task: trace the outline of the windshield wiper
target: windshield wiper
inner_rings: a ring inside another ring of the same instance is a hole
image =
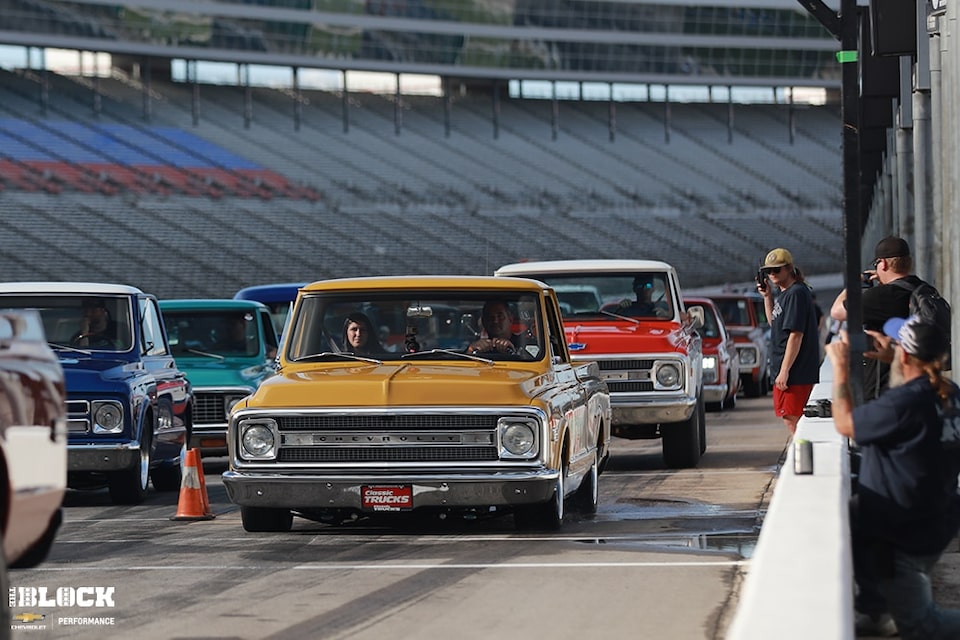
[[[623,320],[627,320],[632,322],[636,324],[640,324],[640,320],[636,318],[628,316],[621,315],[607,310],[600,310],[600,313]]]
[[[470,360],[492,364],[495,362],[490,359],[458,351],[447,349],[432,349],[430,350],[413,352],[402,354],[400,358],[416,357],[420,356],[442,354],[455,356]]]
[[[188,353],[211,358],[216,359],[222,361],[226,359],[223,355],[208,352],[192,348],[188,348],[183,351]]]
[[[360,356],[345,352],[323,352],[300,357],[292,360],[294,362],[301,362],[325,360],[329,358],[338,359],[344,359],[365,362],[378,365],[383,364],[381,360]]]
[[[48,346],[54,349],[70,351],[87,355],[91,355],[91,351],[67,345],[52,342],[48,342]]]

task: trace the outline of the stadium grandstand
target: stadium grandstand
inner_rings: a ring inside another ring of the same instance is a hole
[[[245,285],[358,275],[451,273],[488,274],[503,263],[531,259],[617,257],[663,259],[676,266],[687,288],[750,280],[762,255],[775,244],[791,247],[808,274],[840,272],[843,262],[842,170],[837,43],[796,1],[776,0],[638,2],[577,0],[269,0],[238,2],[0,0],[0,43],[6,54],[0,74],[0,260],[5,280],[88,280],[131,283],[164,297],[228,296]]]

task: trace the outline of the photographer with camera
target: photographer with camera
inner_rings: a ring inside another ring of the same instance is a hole
[[[806,284],[800,270],[794,265],[791,253],[783,248],[777,248],[767,254],[757,276],[758,290],[764,298],[766,313],[771,323],[771,373],[776,373],[773,392],[775,414],[782,418],[791,435],[795,433],[797,425],[813,387],[819,380],[820,356],[819,336],[811,289]],[[771,285],[776,286],[780,291],[775,301]]]
[[[865,331],[881,333],[885,322],[893,317],[906,317],[910,315],[909,305],[912,289],[926,283],[918,277],[912,274],[913,262],[908,244],[902,237],[888,236],[876,244],[872,270],[864,271],[864,290],[862,294],[862,309],[863,327]],[[878,359],[878,348],[872,348],[865,352],[863,361],[864,379],[863,389],[865,401],[876,398],[889,387],[890,364]],[[847,292],[844,288],[836,298],[831,308],[831,317],[840,322],[847,320]],[[901,285],[892,284],[898,280],[904,281]]]

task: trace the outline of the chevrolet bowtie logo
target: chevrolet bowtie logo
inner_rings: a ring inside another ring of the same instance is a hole
[[[44,614],[26,613],[22,613],[13,615],[13,621],[19,623],[32,623],[44,620],[45,616]]]

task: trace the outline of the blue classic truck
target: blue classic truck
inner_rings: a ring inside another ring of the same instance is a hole
[[[180,487],[182,458],[190,438],[193,418],[193,392],[185,375],[178,367],[170,349],[156,298],[128,285],[69,282],[0,282],[0,308],[33,309],[40,314],[48,344],[57,354],[65,376],[68,441],[67,450],[68,487],[75,488],[99,488],[106,485],[114,504],[135,504],[144,500],[150,480],[158,491],[177,491]]]
[[[229,413],[235,404],[256,390],[261,381],[274,374],[278,342],[269,309],[266,305],[248,300],[183,299],[159,301],[172,352],[191,383],[195,398],[194,422],[190,446],[199,448],[206,455],[225,455],[227,451],[226,434]]]

